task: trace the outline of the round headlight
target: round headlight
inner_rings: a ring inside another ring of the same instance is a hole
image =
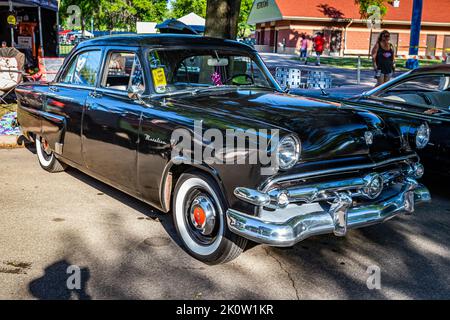
[[[427,123],[422,123],[417,130],[415,140],[416,147],[419,149],[423,149],[428,143],[430,138],[430,129]]]
[[[279,142],[277,150],[278,164],[280,168],[285,170],[290,168],[294,166],[297,162],[299,160],[301,147],[300,141],[295,135],[289,135],[282,138]]]

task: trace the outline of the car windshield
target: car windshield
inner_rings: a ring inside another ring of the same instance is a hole
[[[155,92],[161,94],[167,93],[191,91],[193,92],[203,88],[217,88],[242,87],[263,87],[278,90],[277,86],[260,59],[257,55],[251,55],[245,51],[241,51],[214,49],[193,48],[191,49],[168,49],[154,50],[150,51],[148,55]]]
[[[427,111],[429,108],[441,109],[446,112],[448,112],[450,104],[450,76],[446,74],[424,74],[411,77],[406,77],[375,92],[373,94],[370,98],[377,100],[407,104],[426,108]]]

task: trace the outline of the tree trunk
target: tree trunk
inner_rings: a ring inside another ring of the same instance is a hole
[[[206,18],[205,35],[208,36],[227,39],[235,39],[237,34],[238,26],[238,20],[240,9],[241,0],[207,0]]]

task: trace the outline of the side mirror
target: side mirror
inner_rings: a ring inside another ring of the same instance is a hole
[[[141,100],[141,95],[142,93],[138,86],[133,85],[129,87],[128,92],[128,97],[133,100]]]

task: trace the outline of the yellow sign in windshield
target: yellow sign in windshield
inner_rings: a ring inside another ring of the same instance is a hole
[[[152,70],[153,79],[154,83],[155,91],[158,93],[163,93],[166,91],[166,87],[167,83],[165,75],[164,70],[163,68],[157,68]]]

